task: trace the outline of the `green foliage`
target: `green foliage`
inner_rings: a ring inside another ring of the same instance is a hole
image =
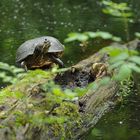
[[[137,33],[136,31],[135,36],[140,39],[140,33],[138,31]]]
[[[128,42],[129,38],[129,31],[128,22],[132,21],[131,16],[132,18],[133,14],[130,7],[129,7],[127,3],[121,2],[123,3],[117,3],[113,2],[110,0],[103,0],[102,3],[105,7],[104,9],[103,7],[103,11],[102,9],[103,13],[113,16],[114,17],[116,17],[122,19],[123,23],[124,21],[124,26],[125,30],[124,30],[126,34],[126,38]]]
[[[79,46],[80,46],[83,52],[85,52],[86,48],[90,46],[90,41],[93,43],[92,41],[100,40],[98,41],[105,40],[119,42],[121,41],[121,38],[114,36],[111,34],[107,32],[101,31],[93,32],[89,31],[91,32],[87,32],[79,33],[75,32],[69,33],[67,39],[66,37],[65,42],[68,42],[66,43],[76,41],[80,42]]]
[[[122,40],[118,37],[114,36],[111,34],[107,32],[99,31],[95,32],[90,32],[76,33],[77,32],[70,33],[68,34],[68,38],[65,39],[65,42],[79,41],[82,42],[88,41],[90,39],[94,39],[101,38],[107,40],[120,41]]]
[[[0,79],[2,79],[2,82],[5,83],[9,83],[13,84],[17,82],[18,80],[19,82],[19,79],[23,77],[27,74],[24,70],[25,69],[15,67],[15,66],[7,64],[7,63],[0,62]],[[29,74],[25,79],[30,79],[28,78],[33,77],[34,80],[34,77],[38,78],[36,77],[40,78],[41,74],[47,75],[45,74],[47,74],[44,70],[44,72],[40,70],[38,70],[34,72],[32,71],[31,73],[30,70],[28,70]],[[48,72],[50,75],[58,73],[61,73],[67,70],[67,68],[61,69],[57,69],[59,68],[55,67],[51,69],[52,70]]]
[[[127,48],[122,48],[120,47],[116,48],[112,46],[110,46],[105,48],[101,51],[108,53],[110,57],[109,64],[110,62],[110,68],[111,70],[116,69],[118,72],[118,74],[114,76],[114,79],[119,81],[123,81],[125,79],[129,78],[131,75],[133,70],[134,71],[140,73],[140,57],[136,54],[138,54],[138,52],[134,50],[130,50]]]
[[[131,12],[131,8],[129,7],[127,3],[121,2],[123,3],[116,3],[112,1],[108,0],[110,1],[104,0],[102,2],[102,4],[106,7],[104,8],[103,9],[103,13],[111,15],[115,17],[124,18],[128,18],[132,17],[133,13]]]
[[[24,75],[24,70],[20,68],[18,68],[14,66],[12,66],[6,63],[0,62],[0,80],[1,78],[4,83],[6,82],[7,83],[12,83],[12,84],[16,82],[17,82],[17,78],[18,78]]]
[[[124,81],[122,80],[129,78],[131,75],[132,71],[130,67],[128,66],[126,65],[128,64],[124,64],[120,66],[119,71],[117,76],[114,76],[115,79],[120,81]]]
[[[57,100],[54,102],[59,103],[63,100],[72,100],[76,97],[78,97],[78,93],[74,92],[69,89],[62,90],[60,86],[55,84],[53,81],[51,81],[47,82],[46,84],[44,84],[41,86],[42,90],[46,91],[47,92],[51,93],[50,97],[52,94],[55,95],[54,98],[56,95],[57,99]],[[55,101],[55,98],[54,99]]]
[[[102,133],[99,129],[95,128],[93,130],[92,128],[91,135],[92,135],[99,138],[102,136]]]
[[[1,92],[0,93],[0,104],[4,104],[5,102],[8,98],[18,99],[22,99],[24,95],[22,95],[24,94],[19,91],[14,91],[16,92],[9,91],[9,89],[5,89]]]
[[[117,95],[121,97],[122,98],[120,98],[123,102],[125,98],[126,100],[126,97],[133,93],[132,91],[134,84],[133,80],[129,78],[126,78],[126,79],[120,82],[120,86],[119,91]]]
[[[65,42],[71,42],[76,40],[81,42],[86,41],[90,38],[85,34],[73,32],[68,34],[68,38],[65,39]]]

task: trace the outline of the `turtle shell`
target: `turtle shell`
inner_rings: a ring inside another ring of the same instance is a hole
[[[64,51],[64,47],[56,38],[49,36],[44,36],[42,37],[41,37],[29,40],[25,42],[17,49],[16,58],[16,63],[18,63],[25,59],[26,58],[31,55],[33,55],[35,49],[37,45],[43,45],[43,44],[46,38],[49,42],[50,40],[51,45],[48,50],[48,53],[53,53],[62,52]]]

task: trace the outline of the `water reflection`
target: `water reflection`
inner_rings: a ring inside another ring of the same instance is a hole
[[[140,118],[140,111],[139,113],[140,107],[140,94],[137,93],[139,92],[132,93],[132,96],[130,97],[129,98],[125,104],[126,105],[121,105],[119,106],[112,112],[104,116],[102,120],[98,123],[94,129],[92,129],[92,130],[87,138],[87,140],[113,140],[140,140],[140,122],[139,124]]]

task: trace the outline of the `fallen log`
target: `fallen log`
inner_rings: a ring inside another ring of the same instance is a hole
[[[90,57],[67,69],[62,73],[58,74],[53,72],[47,72],[39,70],[34,71],[29,73],[17,83],[2,90],[0,96],[0,139],[5,140],[44,140],[75,139],[82,139],[89,130],[94,127],[94,126],[104,114],[111,110],[117,103],[119,98],[117,94],[119,90],[119,84],[114,81],[109,81],[109,83],[104,85],[100,85],[95,88],[93,88],[95,84],[94,83],[98,84],[104,76],[103,71],[100,72],[101,75],[98,78],[99,71],[94,75],[92,75],[91,71],[93,67],[93,64],[98,63],[106,64],[108,59],[108,55],[98,52]],[[81,88],[85,91],[83,95],[71,97],[65,93],[72,95],[76,88]],[[72,91],[65,91],[70,88]],[[55,83],[52,82],[52,78]],[[60,86],[56,86],[56,84]]]

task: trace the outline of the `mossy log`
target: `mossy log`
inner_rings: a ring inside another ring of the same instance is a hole
[[[0,106],[0,139],[3,140],[45,140],[76,139],[82,139],[85,134],[97,123],[102,116],[113,108],[117,103],[119,97],[117,95],[119,88],[118,82],[111,81],[107,84],[100,86],[96,88],[85,88],[91,83],[99,83],[102,77],[96,78],[91,76],[91,68],[94,63],[107,63],[108,56],[105,54],[99,52],[94,54],[88,58],[69,68],[61,74],[52,73],[39,70],[37,70],[30,72],[16,84],[7,87],[1,91]],[[68,88],[73,90],[78,87],[83,88],[86,92],[81,96],[77,99],[71,99],[66,96],[64,90]],[[61,89],[56,86],[52,89],[47,87],[52,79],[56,84],[60,85]]]

